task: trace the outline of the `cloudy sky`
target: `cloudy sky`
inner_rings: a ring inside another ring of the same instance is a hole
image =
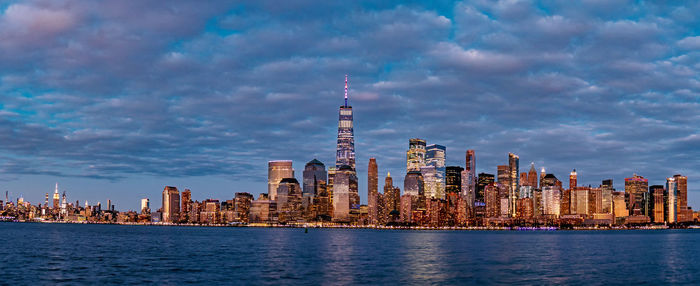
[[[333,166],[338,107],[342,104],[344,74],[350,74],[350,104],[354,107],[357,161],[362,201],[366,201],[366,173],[368,157],[376,157],[382,177],[389,170],[402,188],[408,139],[416,136],[447,147],[447,165],[464,165],[464,151],[476,149],[478,172],[494,173],[497,165],[506,163],[508,151],[520,155],[522,172],[532,162],[565,180],[572,168],[577,168],[580,184],[599,185],[602,179],[613,178],[617,189],[623,189],[623,179],[635,173],[648,177],[651,184],[662,184],[666,177],[679,173],[689,176],[689,201],[700,208],[700,113],[700,3],[666,0],[661,3],[592,0],[562,5],[562,1],[493,1],[416,3],[345,1],[252,1],[248,2],[154,1],[0,1],[0,190],[39,203],[57,181],[71,201],[103,202],[111,198],[120,210],[139,209],[139,198],[150,197],[153,209],[161,206],[160,194],[165,184],[193,190],[193,199],[230,199],[235,192],[266,192],[267,160],[292,159],[299,179],[305,162],[315,158]]]

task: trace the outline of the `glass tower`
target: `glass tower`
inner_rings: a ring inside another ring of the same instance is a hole
[[[340,107],[339,114],[338,133],[337,137],[336,168],[339,168],[344,165],[350,166],[353,171],[355,171],[355,155],[354,142],[353,119],[353,114],[352,107],[348,105],[348,80],[346,74],[345,81],[345,100],[344,105]]]

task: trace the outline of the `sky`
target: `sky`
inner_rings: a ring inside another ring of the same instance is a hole
[[[688,176],[689,204],[700,209],[700,72],[700,1],[464,1],[222,1],[0,1],[0,190],[36,203],[43,202],[45,193],[52,193],[56,182],[70,201],[103,202],[110,198],[119,210],[139,210],[141,198],[150,198],[152,210],[161,206],[161,193],[165,185],[191,189],[193,199],[231,199],[235,192],[266,193],[268,160],[292,160],[300,182],[304,164],[316,157],[328,166],[334,166],[338,110],[343,101],[344,75],[349,75],[349,102],[353,107],[360,199],[366,203],[367,159],[377,157],[381,186],[388,171],[402,190],[408,139],[416,137],[447,147],[447,165],[464,165],[465,150],[475,149],[477,172],[496,173],[496,165],[507,165],[508,151],[520,155],[520,172],[529,170],[530,161],[554,174],[568,186],[568,172],[576,168],[579,184],[598,186],[603,179],[613,178],[617,189],[624,189],[624,179],[636,173],[649,179],[649,184],[664,184],[665,178],[678,173]]]

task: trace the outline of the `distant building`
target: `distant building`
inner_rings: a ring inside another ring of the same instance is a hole
[[[519,174],[519,156],[510,152],[508,155],[509,163],[509,175],[510,173],[509,182],[510,184],[508,202],[509,200],[509,212],[510,216],[515,217],[517,208],[516,203],[518,198],[518,194],[520,185]]]
[[[291,160],[278,160],[274,161],[268,161],[268,195],[271,200],[277,200],[277,189],[280,181],[285,178],[294,178],[294,171]]]
[[[535,189],[539,189],[538,184],[538,178],[537,173],[535,169],[534,163],[535,162],[531,163],[531,167],[528,173],[528,184],[534,188]]]
[[[314,159],[306,163],[303,173],[303,195],[313,197],[318,193],[318,185],[320,181],[327,181],[327,173],[324,164],[316,159]]]
[[[632,178],[625,178],[625,196],[628,210],[630,215],[642,215],[643,205],[644,193],[648,192],[648,179],[638,175],[634,174]]]
[[[234,204],[235,220],[241,222],[248,223],[249,221],[250,210],[253,199],[253,195],[249,193],[245,192],[236,192],[234,199]]]
[[[393,186],[393,179],[388,172],[385,179],[384,192],[383,196],[386,214],[394,210],[400,211],[400,201],[401,197],[400,190],[398,187]]]
[[[148,198],[144,198],[142,199],[141,200],[141,212],[144,213],[150,213],[150,203]]]
[[[677,223],[677,208],[678,204],[677,202],[678,186],[675,177],[668,177],[666,184],[666,192],[664,197],[666,207],[665,208],[665,221],[668,223]]]
[[[444,192],[441,192],[440,187],[441,183],[439,181],[438,175],[436,170],[434,166],[427,165],[429,166],[421,166],[421,174],[423,178],[424,193],[427,198],[435,198],[444,199]]]
[[[189,216],[191,211],[192,205],[191,192],[189,189],[185,189],[181,194],[181,199],[180,220],[185,221],[189,221]]]
[[[349,165],[342,165],[336,172],[334,180],[333,193],[333,200],[332,198],[334,212],[333,219],[337,221],[349,221],[350,217],[351,199],[351,192],[353,184],[357,190],[357,178],[354,171]]]
[[[348,105],[348,78],[346,74],[345,83],[344,105],[340,106],[339,114],[336,155],[336,169],[339,169],[343,166],[349,166],[354,173],[355,171],[355,155],[354,140],[353,117],[353,107]]]
[[[180,196],[179,192],[176,187],[166,186],[163,191],[162,196],[162,222],[173,223],[171,222],[176,222],[179,220],[180,206]]]
[[[478,178],[476,195],[475,200],[477,202],[484,203],[485,201],[485,196],[484,191],[486,186],[494,182],[495,182],[495,176],[492,174],[483,173],[479,173]]]
[[[418,171],[409,171],[406,175],[404,181],[404,193],[414,196],[424,196],[424,183],[422,174]]]
[[[409,149],[406,154],[407,154],[406,165],[407,163],[407,172],[415,171],[420,172],[420,167],[425,166],[426,144],[426,140],[417,138],[409,139]]]
[[[561,192],[559,188],[555,186],[545,186],[542,190],[542,195],[543,215],[551,215],[555,217],[559,217],[561,208],[560,203],[561,205]]]
[[[651,197],[651,201],[650,208],[651,206],[650,216],[651,222],[656,223],[664,223],[664,186],[660,185],[654,185],[649,187],[650,197]]]
[[[301,214],[302,208],[302,190],[298,182],[295,178],[285,178],[280,181],[277,191],[277,213],[279,222],[286,222],[295,221],[302,218]]]
[[[369,159],[368,168],[367,188],[368,192],[367,194],[368,198],[368,218],[370,224],[378,224],[378,208],[377,204],[378,198],[378,168],[377,164],[376,159],[372,157]]]
[[[446,184],[445,182],[446,189],[446,194],[453,193],[460,194],[462,191],[462,185],[461,181],[463,168],[459,166],[446,166]]]
[[[462,196],[471,197],[470,200],[472,201],[477,200],[477,186],[476,165],[475,167],[476,160],[475,155],[475,151],[471,149],[466,151],[465,160],[465,168],[466,176],[462,175],[468,180],[463,181],[463,186],[467,187],[462,189]]]
[[[425,160],[427,166],[434,166],[436,173],[436,198],[444,199],[445,187],[446,165],[445,167],[446,153],[446,147],[441,145],[435,144],[430,145],[426,146],[426,156]]]
[[[688,207],[687,200],[687,177],[677,174],[673,176],[676,182],[677,188],[678,189],[677,196],[677,218],[678,222],[689,222],[693,221],[693,214],[692,210]]]

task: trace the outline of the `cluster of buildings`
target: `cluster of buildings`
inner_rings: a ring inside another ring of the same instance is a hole
[[[497,166],[495,173],[476,173],[476,154],[474,150],[465,150],[465,166],[446,166],[446,147],[438,144],[427,144],[426,140],[418,138],[409,139],[406,155],[406,173],[403,179],[403,193],[400,186],[395,186],[391,174],[387,173],[382,189],[379,188],[379,173],[376,158],[370,158],[368,164],[367,189],[368,205],[360,204],[355,157],[353,119],[353,109],[348,104],[348,84],[345,79],[345,102],[339,109],[339,115],[335,164],[329,167],[317,159],[310,160],[304,167],[301,183],[297,179],[290,160],[268,161],[268,190],[257,197],[245,192],[235,193],[234,198],[224,201],[213,199],[193,202],[190,189],[179,191],[176,187],[166,186],[162,193],[162,208],[152,212],[148,199],[142,199],[140,212],[117,213],[109,201],[105,210],[99,205],[82,207],[66,202],[65,191],[61,202],[57,185],[51,206],[47,192],[45,205],[32,205],[19,199],[16,205],[12,202],[0,203],[3,215],[29,219],[108,222],[148,222],[206,224],[286,224],[329,223],[378,226],[419,226],[436,227],[467,226],[608,225],[681,224],[697,222],[698,216],[687,204],[687,177],[680,175],[670,176],[663,185],[649,185],[648,179],[635,174],[625,179],[624,190],[615,190],[612,179],[603,180],[599,186],[578,186],[578,175],[575,169],[570,173],[568,186],[543,168],[538,174],[533,163],[527,172],[521,172],[519,156],[509,152],[506,164]]]

